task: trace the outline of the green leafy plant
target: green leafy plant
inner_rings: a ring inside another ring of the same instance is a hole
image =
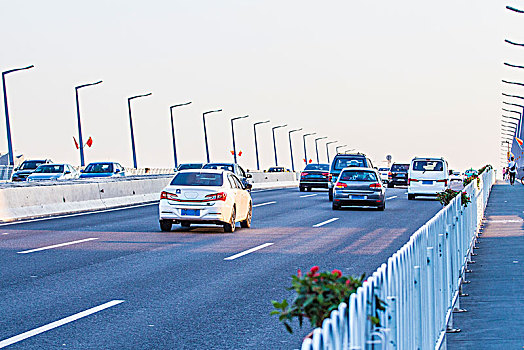
[[[487,165],[486,165],[478,170],[478,173],[479,175],[483,173],[484,171],[493,169],[493,167],[489,164]]]
[[[469,195],[464,191],[461,194],[461,204],[465,207],[467,207],[468,204],[471,203],[471,199]]]
[[[455,191],[449,188],[444,191],[437,194],[437,200],[444,206],[448,205],[460,192],[461,196],[461,204],[466,207],[471,201],[470,197],[464,190],[463,192],[459,191]]]
[[[347,301],[350,295],[356,292],[357,288],[361,286],[365,275],[358,277],[349,277],[343,276],[341,271],[336,269],[330,272],[319,272],[319,266],[313,266],[309,272],[303,276],[299,269],[296,275],[292,275],[292,286],[286,289],[295,291],[297,295],[291,306],[285,298],[282,302],[271,301],[276,310],[271,311],[271,315],[278,315],[288,332],[293,332],[289,322],[297,317],[301,328],[304,318],[308,318],[312,327],[321,327],[324,319],[330,316],[331,312],[337,308],[341,302]],[[370,319],[373,323],[377,319]],[[383,307],[383,302],[378,306]]]

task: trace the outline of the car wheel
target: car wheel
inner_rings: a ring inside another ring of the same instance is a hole
[[[190,228],[191,224],[192,223],[186,222],[181,222],[181,227],[186,228]]]
[[[304,192],[305,191],[305,187],[301,186],[299,187],[300,191],[300,192]]]
[[[331,189],[329,189],[329,201],[333,201],[333,190]]]
[[[376,208],[380,211],[384,211],[386,207],[386,205],[385,200],[382,205],[381,205]]]
[[[415,199],[415,195],[413,194],[408,194],[408,200],[414,200]]]
[[[240,222],[240,226],[243,228],[249,228],[251,227],[252,213],[252,205],[250,202],[249,207],[249,208],[246,219],[245,220]]]
[[[172,225],[172,221],[170,220],[160,220],[159,223],[160,223],[160,227],[163,232],[167,232],[171,231]]]
[[[390,188],[394,188],[394,184],[388,183],[387,187]]]
[[[236,209],[237,208],[233,207],[230,220],[229,222],[224,224],[224,231],[227,233],[231,233],[235,231],[236,215]]]
[[[333,203],[332,206],[332,210],[339,210],[341,208],[340,205],[341,204]]]

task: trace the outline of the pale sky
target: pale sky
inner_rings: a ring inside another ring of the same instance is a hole
[[[73,136],[78,138],[74,92],[75,85],[103,80],[103,84],[81,90],[80,95],[84,140],[91,136],[95,144],[85,151],[86,161],[113,160],[132,167],[127,101],[128,96],[150,92],[154,95],[133,101],[133,118],[139,167],[172,167],[173,161],[169,113],[169,105],[192,101],[191,105],[174,110],[179,162],[205,161],[202,120],[202,111],[221,108],[223,112],[208,116],[208,132],[212,161],[231,161],[230,118],[247,114],[251,117],[236,123],[237,149],[244,152],[238,163],[249,169],[255,168],[253,122],[269,119],[271,123],[259,127],[260,160],[263,168],[275,165],[270,127],[287,123],[289,128],[277,130],[279,165],[290,167],[288,130],[299,128],[365,153],[380,167],[389,153],[395,161],[408,162],[415,156],[444,156],[454,169],[478,168],[485,164],[500,165],[500,121],[502,102],[501,91],[524,96],[524,87],[503,86],[501,79],[524,82],[524,72],[503,66],[504,61],[524,66],[524,48],[504,44],[504,38],[524,43],[524,16],[505,10],[505,4],[524,8],[524,2],[476,1],[445,0],[436,2],[408,1],[176,1],[24,1],[0,0],[0,71],[35,64],[35,69],[9,74],[7,81],[13,142],[17,154],[22,153],[28,158],[44,158],[79,165],[79,155],[73,143]],[[295,163],[303,166],[302,133],[293,136]],[[7,153],[3,103],[0,109],[0,153]],[[320,161],[326,162],[325,140],[319,142]],[[309,137],[308,156],[316,160],[313,140]]]

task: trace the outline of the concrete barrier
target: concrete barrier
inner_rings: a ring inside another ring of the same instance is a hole
[[[171,180],[174,175],[157,175],[155,176],[133,176],[121,178],[78,180],[73,181],[32,183],[18,183],[12,186],[6,185],[0,186],[0,222],[7,222],[25,219],[107,209],[138,204],[158,201],[160,192]],[[253,185],[253,189],[263,189],[297,187],[296,173],[254,173],[250,181]]]

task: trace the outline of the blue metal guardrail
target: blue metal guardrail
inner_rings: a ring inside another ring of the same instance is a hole
[[[11,179],[11,176],[13,172],[13,166],[7,165],[0,165],[0,181],[7,181]]]
[[[409,241],[375,271],[349,299],[349,306],[342,302],[323,323],[322,327],[314,330],[312,339],[308,338],[303,341],[301,350],[384,349],[436,349],[445,348],[446,331],[452,329],[453,311],[460,311],[459,298],[466,271],[479,230],[492,186],[495,181],[495,171],[489,170],[480,175],[480,186],[475,180],[464,189],[471,198],[471,203],[466,207],[461,206],[461,195],[455,197],[450,204],[441,210],[431,219],[411,236]],[[383,312],[377,308],[376,296],[387,303],[386,308]],[[378,316],[381,322],[381,326],[374,326],[369,319],[370,316]]]

